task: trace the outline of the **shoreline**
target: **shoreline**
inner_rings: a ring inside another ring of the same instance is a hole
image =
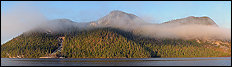
[[[51,59],[136,59],[136,58],[51,58]],[[214,57],[156,57],[156,58],[214,58]],[[231,57],[231,56],[219,56],[219,57]],[[34,58],[34,59],[45,59],[45,58]],[[29,57],[28,59],[30,59]],[[46,58],[47,59],[47,58]],[[142,58],[141,59],[142,59]]]

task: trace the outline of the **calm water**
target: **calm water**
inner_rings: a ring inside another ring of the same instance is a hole
[[[135,58],[117,59],[90,59],[92,58],[84,59],[66,59],[68,58],[63,59],[47,58],[43,59],[35,58],[1,58],[1,66],[231,66],[231,57],[213,57],[209,58]]]

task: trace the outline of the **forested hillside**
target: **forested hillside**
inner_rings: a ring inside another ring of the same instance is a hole
[[[145,37],[137,35],[132,34],[134,33],[124,31],[119,29],[111,28],[107,27],[109,28],[99,28],[87,30],[74,30],[70,32],[63,33],[62,35],[60,34],[62,33],[58,34],[42,33],[36,32],[25,33],[21,35],[2,45],[1,46],[1,57],[4,58],[4,57],[11,58],[37,58],[50,55],[53,51],[59,47],[57,38],[61,36],[63,36],[65,37],[63,44],[63,48],[61,52],[56,56],[61,56],[67,58],[140,58],[163,57],[210,57],[227,56],[231,56],[231,44],[225,46],[229,48],[230,49],[226,50],[218,46],[214,46],[214,44],[206,42],[204,42],[200,43],[195,40],[191,40],[169,39],[160,39]]]
[[[226,56],[230,56],[230,54],[231,50],[224,51],[220,50],[223,48],[215,47],[214,48],[213,44],[205,42],[206,43],[199,43],[195,40],[190,40],[170,39],[158,39],[146,37],[139,36],[134,34],[130,32],[126,32],[122,30],[111,28],[97,28],[99,29],[94,29],[86,31],[81,31],[73,36],[69,36],[67,35],[64,41],[64,46],[63,44],[64,49],[62,52],[62,56],[64,56],[70,58],[137,58],[158,57],[209,57]],[[208,49],[207,46],[212,46]]]
[[[231,56],[231,49],[227,50],[223,50],[223,49],[217,46],[213,46],[213,44],[205,42],[203,43],[199,43],[195,40],[191,40],[169,39],[158,39],[146,37],[143,37],[138,35],[134,35],[134,34],[130,32],[126,32],[122,30],[113,28],[96,28],[98,29],[82,30],[74,30],[71,32],[67,32],[62,34],[55,34],[43,33],[35,32],[27,34],[26,33],[19,36],[6,43],[1,46],[1,56],[2,58],[7,57],[14,58],[12,57],[23,58],[38,58],[43,56],[47,56],[53,52],[53,51],[59,47],[57,38],[61,36],[65,37],[63,44],[63,48],[61,52],[56,56],[61,56],[67,58],[140,58],[163,57],[210,57],[227,56]],[[231,44],[226,47],[231,47]]]
[[[111,12],[107,15],[95,21],[81,23],[72,21],[68,19],[58,19],[49,21],[34,28],[24,33],[1,45],[1,58],[42,58],[40,57],[58,58],[62,57],[63,58],[144,58],[167,57],[212,57],[231,56],[231,40],[230,36],[231,31],[219,27],[211,18],[207,17],[196,17],[192,16],[180,19],[178,19],[162,23],[163,24],[156,24],[148,23],[143,20],[135,15],[117,10]],[[214,40],[216,41],[211,41],[207,38]],[[62,41],[57,39],[62,38]],[[194,25],[190,27],[188,25]],[[51,55],[56,57],[50,57]],[[156,35],[157,37],[152,36]]]
[[[30,32],[32,33],[24,33],[24,34],[17,36],[19,37],[14,38],[8,42],[2,45],[1,46],[1,55],[2,59],[4,57],[11,58],[16,57],[20,58],[18,57],[25,58],[39,58],[39,57],[48,55],[52,52],[57,48],[58,48],[58,43],[57,36],[55,35],[51,35],[51,34],[35,32]]]

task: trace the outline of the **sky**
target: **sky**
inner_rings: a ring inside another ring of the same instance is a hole
[[[110,12],[114,10],[118,10],[136,15],[141,18],[148,22],[153,23],[161,23],[172,20],[177,19],[184,18],[190,16],[194,16],[198,17],[207,16],[209,17],[217,23],[220,27],[229,28],[231,29],[231,1],[1,1],[1,15],[13,14],[14,11],[19,13],[20,11],[26,13],[25,15],[33,15],[33,13],[36,13],[45,18],[50,20],[66,18],[76,22],[86,22],[95,21],[106,15]],[[12,36],[5,37],[1,37],[1,44],[11,39],[21,33],[17,33]],[[1,36],[5,36],[2,32],[2,26],[4,26],[3,22],[1,22]],[[6,23],[9,24],[15,24],[13,23]],[[12,28],[14,27],[10,27],[8,28]],[[27,14],[28,11],[29,13]]]

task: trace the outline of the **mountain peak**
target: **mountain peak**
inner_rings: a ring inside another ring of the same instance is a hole
[[[107,16],[106,14],[107,17],[116,18],[125,18],[125,17],[129,19],[133,19],[138,17],[137,16],[133,14],[131,14],[118,10],[115,10],[111,11]]]
[[[174,23],[187,24],[195,24],[208,25],[213,25],[218,26],[212,19],[206,16],[200,17],[190,16],[188,17],[179,19],[173,20],[166,22],[162,23],[165,24],[171,24],[169,23],[174,24],[172,23],[176,24]]]
[[[115,11],[112,11],[107,15],[100,19],[95,23],[92,23],[92,25],[96,25],[107,26],[114,26],[117,25],[115,26],[120,25],[133,25],[139,23],[144,22],[144,21],[135,15],[131,14],[118,10],[113,10]]]
[[[120,13],[128,14],[124,12],[119,10],[114,10],[109,13],[111,14],[122,14]]]

